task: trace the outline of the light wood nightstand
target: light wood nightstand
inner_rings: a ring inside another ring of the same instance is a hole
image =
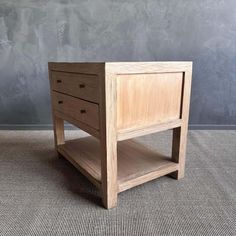
[[[101,190],[103,203],[106,208],[116,207],[118,193],[156,178],[170,173],[174,178],[179,179],[184,177],[186,141],[188,126],[188,120],[191,84],[192,70],[192,62],[147,62],[95,63],[57,63],[49,62],[49,74],[51,90],[55,142],[56,150],[67,159],[76,167],[94,184]],[[172,156],[168,158],[156,153],[132,140],[133,138],[173,128]],[[64,133],[64,120],[73,124],[93,136],[65,142]]]

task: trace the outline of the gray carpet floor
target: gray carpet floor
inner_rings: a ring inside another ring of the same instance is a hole
[[[236,235],[236,131],[189,131],[188,141],[185,179],[178,181],[168,177],[163,177],[119,194],[118,208],[106,211],[101,205],[101,201],[97,189],[92,185],[69,163],[63,159],[58,159],[53,148],[53,136],[52,131],[0,131],[0,235],[129,235],[213,235]],[[146,144],[166,154],[170,153],[171,141],[171,131],[158,134],[146,136],[137,140]],[[66,131],[67,138],[75,138],[85,135],[79,131]]]

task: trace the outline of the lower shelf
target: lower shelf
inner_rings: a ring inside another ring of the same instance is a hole
[[[179,166],[178,164],[171,161],[170,158],[164,156],[147,148],[141,144],[131,140],[118,142],[117,152],[118,168],[118,193],[156,178],[177,171]],[[58,146],[58,151],[66,158],[86,176],[99,188],[101,185],[101,169],[100,154],[99,141],[91,136],[84,138],[68,141],[64,144]]]

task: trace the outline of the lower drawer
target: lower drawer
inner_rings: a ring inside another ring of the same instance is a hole
[[[53,108],[54,109],[65,114],[72,118],[84,123],[93,128],[99,130],[99,106],[96,104],[89,102],[67,95],[56,92],[52,92]]]

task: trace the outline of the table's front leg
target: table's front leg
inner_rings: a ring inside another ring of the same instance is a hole
[[[108,209],[111,208],[116,207],[117,205],[118,186],[117,181],[117,142],[112,137],[111,139],[101,140],[101,175],[102,199],[104,207]]]
[[[104,205],[107,209],[111,208],[116,207],[117,203],[118,188],[117,175],[117,122],[116,113],[117,109],[116,102],[117,104],[116,97],[116,85],[117,83],[115,74],[111,73],[107,67],[106,72],[100,73],[101,87],[101,93],[99,106],[100,110],[100,138],[101,160],[101,180],[102,200]]]
[[[57,146],[65,143],[64,125],[64,120],[58,117],[54,114],[53,115],[53,120],[54,132],[54,136],[55,148],[57,151]]]

